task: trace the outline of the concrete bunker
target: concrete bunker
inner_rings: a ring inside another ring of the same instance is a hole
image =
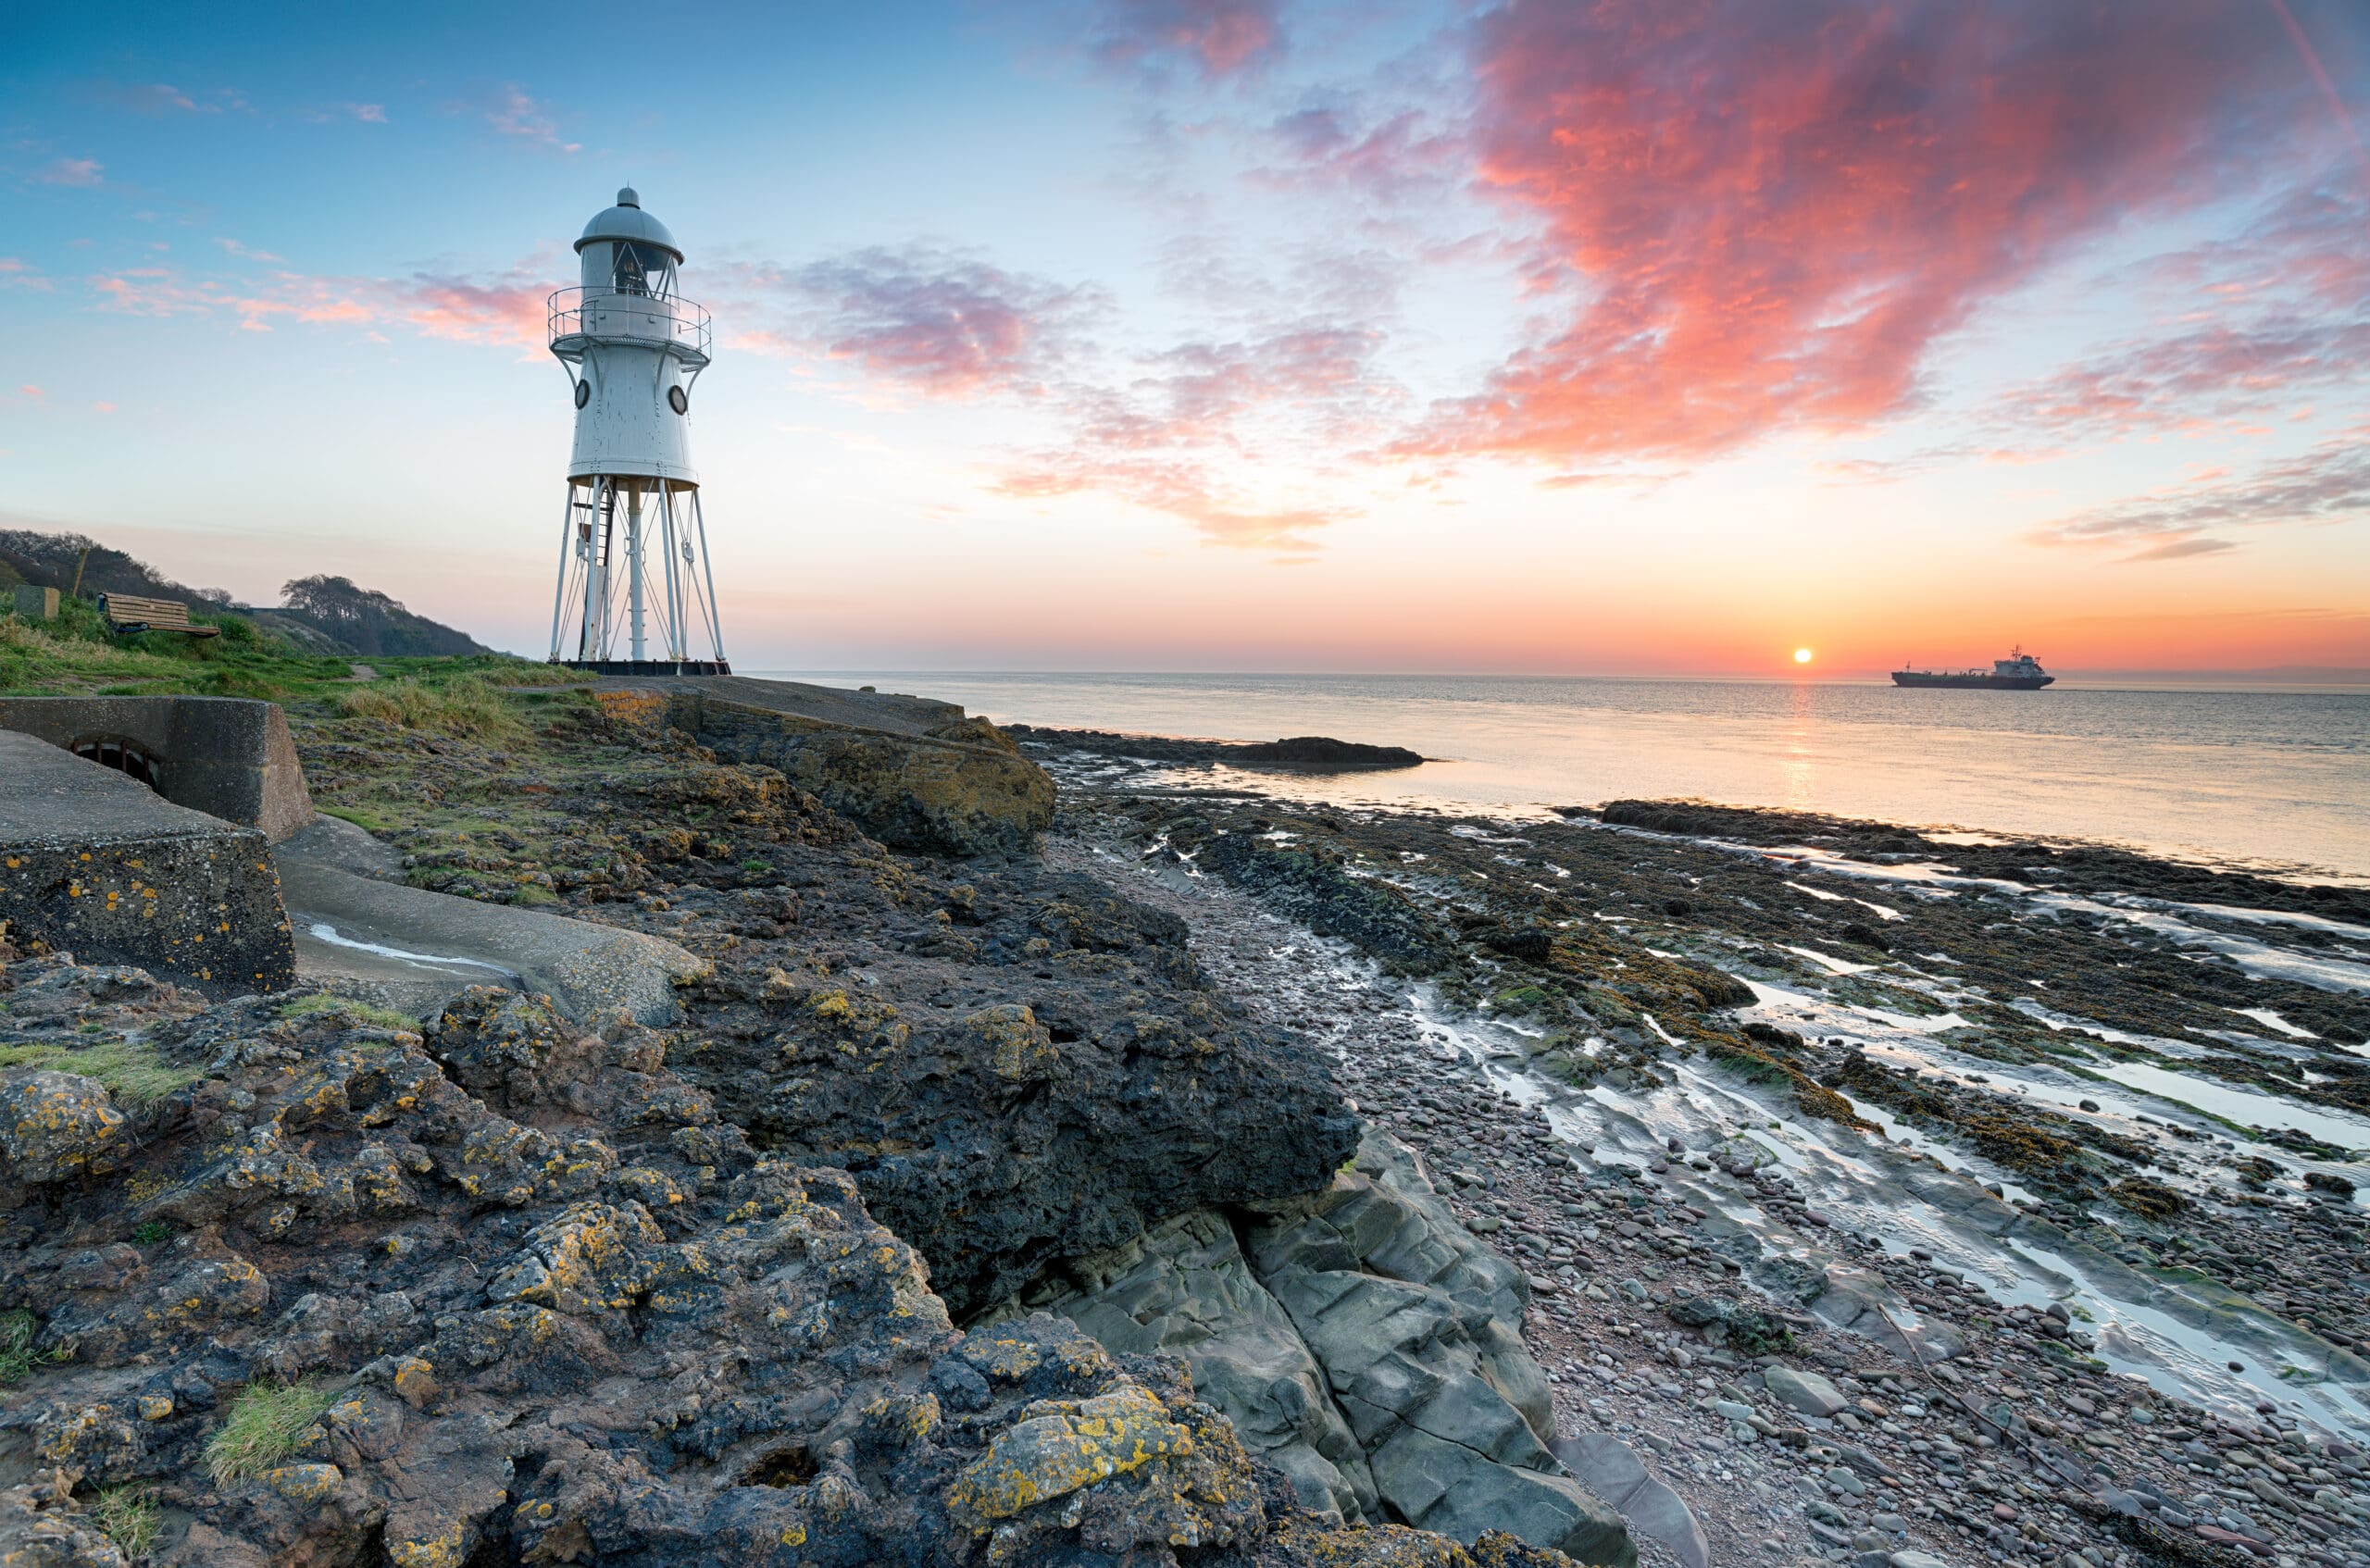
[[[124,774],[23,734],[0,729],[0,932],[10,943],[71,952],[84,962],[133,964],[218,995],[282,989],[295,979],[293,944],[268,846],[262,832],[170,803]]]
[[[261,832],[275,844],[307,826],[315,816],[286,718],[277,704],[252,699],[163,695],[158,697],[0,697],[0,728],[19,731],[145,784],[168,803]]]

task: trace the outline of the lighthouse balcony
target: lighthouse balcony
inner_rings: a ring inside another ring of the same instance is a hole
[[[549,347],[562,358],[579,358],[587,346],[596,343],[627,343],[665,348],[678,356],[705,365],[712,350],[710,313],[695,304],[668,295],[617,288],[576,287],[555,292],[548,301]]]

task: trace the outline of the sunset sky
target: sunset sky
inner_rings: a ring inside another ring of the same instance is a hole
[[[2018,641],[2066,671],[2370,665],[2370,10],[2354,0],[1575,0],[1553,4],[1141,0],[945,5],[822,6],[43,6],[15,17],[0,73],[0,526],[85,530],[191,582],[268,602],[286,578],[340,571],[516,652],[545,651],[570,415],[568,379],[544,350],[546,294],[575,280],[571,241],[627,182],[690,253],[681,286],[717,323],[693,428],[729,646],[741,667],[1498,670],[1779,674],[1802,646],[1829,675],[1992,658]]]

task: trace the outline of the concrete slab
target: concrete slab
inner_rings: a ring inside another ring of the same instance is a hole
[[[131,778],[25,734],[0,728],[0,919],[16,946],[37,941],[87,962],[133,964],[220,995],[284,989],[295,976],[293,941],[265,834],[170,803]]]
[[[580,1023],[608,1008],[623,1008],[643,1024],[665,1024],[679,1016],[673,985],[705,972],[706,964],[673,942],[565,917],[445,895],[353,873],[291,842],[281,856],[281,879],[307,977],[383,985],[393,1004],[424,1015],[466,984],[509,983],[550,996],[556,1007]]]

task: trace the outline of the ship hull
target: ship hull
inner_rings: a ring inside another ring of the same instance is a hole
[[[1891,672],[1891,679],[1897,687],[2023,691],[2036,691],[2053,683],[2054,676],[2013,677],[1974,672],[1961,674],[1904,671]]]

